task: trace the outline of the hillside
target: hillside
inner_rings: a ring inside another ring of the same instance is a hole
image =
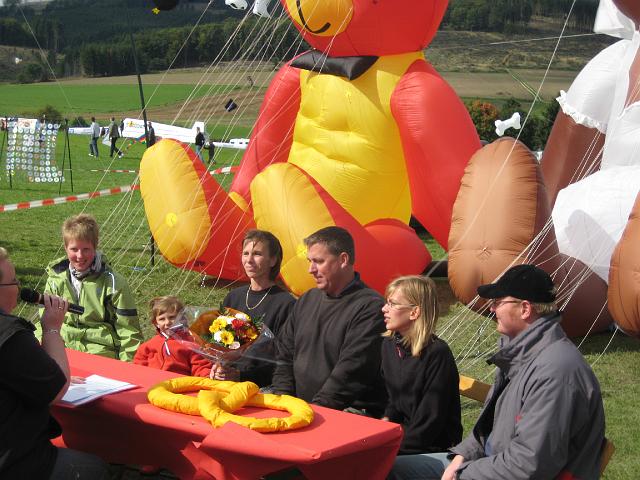
[[[82,76],[96,77],[134,74],[129,34],[133,33],[136,41],[141,72],[164,71],[171,65],[182,68],[208,65],[222,52],[223,57],[217,60],[234,61],[239,50],[247,60],[263,59],[266,53],[276,64],[291,57],[296,51],[289,46],[299,44],[298,35],[287,21],[277,21],[280,5],[277,0],[271,2],[272,20],[259,19],[252,15],[242,22],[244,13],[227,7],[221,2],[208,3],[203,0],[181,0],[176,9],[156,15],[151,12],[152,1],[132,2],[125,0],[54,0],[38,10],[27,7],[0,8],[0,44],[31,48],[41,47],[57,77]],[[442,71],[502,71],[506,68],[546,68],[571,2],[564,0],[451,0],[439,33],[427,52],[429,59]],[[578,0],[575,5],[559,52],[551,67],[555,69],[576,70],[612,40],[600,36],[593,36],[590,31],[597,4],[596,0]],[[11,55],[0,58],[0,81],[23,82],[46,80],[52,76],[47,65],[38,57],[16,66]],[[247,50],[244,41],[266,26],[275,31],[276,47],[266,46],[260,41]],[[197,22],[198,30],[191,32]]]

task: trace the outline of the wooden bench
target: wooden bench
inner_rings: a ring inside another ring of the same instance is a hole
[[[459,384],[459,391],[462,396],[484,403],[490,389],[491,385],[488,384],[467,376],[460,375]],[[600,455],[601,459],[600,466],[600,475],[602,475],[614,452],[615,448],[613,444],[609,439],[605,438],[604,444]]]

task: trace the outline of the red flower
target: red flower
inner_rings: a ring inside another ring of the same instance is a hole
[[[232,322],[232,326],[235,331],[236,329],[236,331],[244,328],[246,324],[247,323],[242,320],[238,319],[234,319]]]

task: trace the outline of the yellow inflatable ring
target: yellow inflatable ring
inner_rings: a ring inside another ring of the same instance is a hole
[[[199,377],[179,377],[157,384],[148,391],[148,399],[151,404],[170,411],[192,415],[201,415],[215,427],[219,427],[230,421],[260,432],[271,432],[301,428],[310,424],[314,416],[313,410],[305,401],[288,395],[258,394],[259,387],[251,382],[220,381]],[[245,406],[260,407],[289,412],[291,416],[280,418],[259,418],[239,416],[232,413]],[[198,397],[181,394],[198,391]]]

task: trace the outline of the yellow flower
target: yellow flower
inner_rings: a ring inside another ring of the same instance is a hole
[[[209,328],[210,333],[215,333],[225,328],[227,324],[226,320],[224,320],[220,318],[214,320]]]
[[[254,340],[257,338],[258,334],[257,330],[256,330],[253,326],[248,329],[247,330],[247,336],[250,340]]]
[[[231,345],[234,341],[234,335],[230,332],[226,331],[222,331],[220,337],[221,342],[225,345]]]

